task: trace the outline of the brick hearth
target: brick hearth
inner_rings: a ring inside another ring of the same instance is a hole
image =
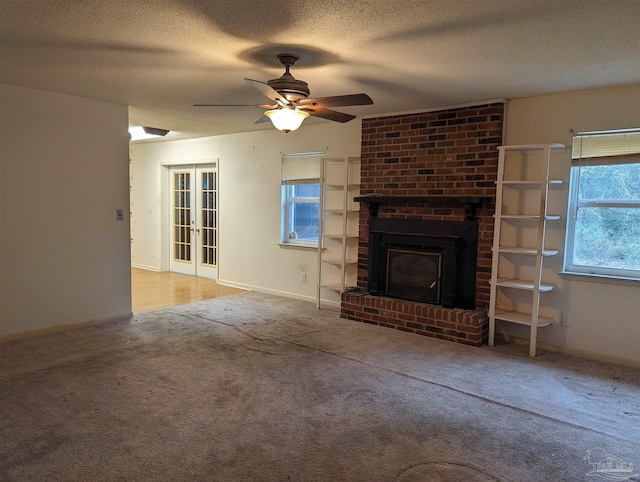
[[[431,112],[375,118],[363,120],[361,159],[361,195],[373,194],[384,196],[483,196],[492,199],[476,210],[476,218],[479,223],[475,305],[475,310],[449,309],[434,305],[371,295],[367,292],[368,241],[369,212],[366,205],[361,205],[359,223],[358,278],[358,292],[343,293],[340,314],[345,318],[477,346],[485,343],[488,329],[486,311],[489,301],[489,285],[495,204],[495,182],[497,174],[498,146],[502,144],[504,103],[496,103]],[[451,202],[425,203],[405,202],[380,203],[377,216],[383,218],[461,221],[466,217],[462,206]]]

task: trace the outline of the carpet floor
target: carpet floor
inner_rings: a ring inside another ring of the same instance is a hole
[[[606,467],[595,465],[609,458],[631,480],[640,480],[640,370],[597,363],[548,352],[529,359],[525,347],[509,345],[475,348],[341,319],[331,310],[318,311],[311,303],[250,292],[137,315],[128,320],[7,343],[0,346],[0,481],[271,481],[555,481],[604,480]]]

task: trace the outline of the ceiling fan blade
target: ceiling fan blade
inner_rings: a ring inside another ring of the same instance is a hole
[[[255,124],[263,123],[268,122],[270,121],[269,117],[268,117],[264,115],[256,121]]]
[[[225,107],[229,106],[234,107],[258,107],[268,109],[275,109],[279,107],[277,104],[273,105],[265,104],[194,104],[193,106],[217,107]]]
[[[307,112],[312,116],[318,117],[338,122],[345,123],[355,118],[356,116],[349,114],[344,113],[321,108],[307,108],[302,109]]]
[[[287,105],[290,103],[287,99],[266,83],[246,78],[244,80],[272,100],[282,105]]]
[[[302,99],[296,103],[300,106],[316,106],[320,108],[350,106],[369,105],[373,104],[373,101],[367,94],[362,93],[356,94],[336,96],[315,98]]]

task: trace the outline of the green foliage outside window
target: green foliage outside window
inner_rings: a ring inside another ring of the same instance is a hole
[[[573,265],[601,267],[616,269],[640,270],[640,208],[636,206],[624,207],[624,203],[640,203],[640,164],[616,164],[612,165],[581,166],[580,171],[580,179],[578,199],[579,203],[575,228],[573,259]],[[597,202],[619,203],[623,206],[598,207]],[[587,206],[580,205],[588,202]]]

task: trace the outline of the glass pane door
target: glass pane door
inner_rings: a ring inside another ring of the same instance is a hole
[[[215,166],[182,166],[170,168],[171,223],[170,256],[170,271],[215,279],[217,278],[218,253],[218,199],[217,174]]]
[[[192,275],[196,274],[193,260],[194,254],[192,245],[194,230],[194,222],[192,214],[193,202],[192,188],[193,168],[171,169],[171,252],[170,267],[171,271]]]
[[[195,170],[198,181],[198,187],[197,198],[199,202],[198,211],[198,220],[196,230],[197,241],[198,261],[197,271],[199,276],[217,279],[218,252],[218,231],[217,227],[218,213],[218,198],[217,175],[215,168],[211,167],[199,167]]]

